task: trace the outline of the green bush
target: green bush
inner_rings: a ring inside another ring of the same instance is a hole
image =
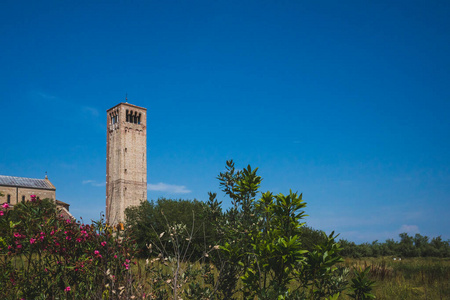
[[[136,292],[133,288],[130,267],[135,251],[130,239],[124,232],[114,232],[102,220],[89,225],[62,218],[51,200],[37,200],[33,195],[30,201],[16,205],[14,211],[4,204],[0,219],[0,257],[1,274],[0,279],[0,294],[5,299],[100,299],[104,297],[111,299],[125,299],[131,296]]]

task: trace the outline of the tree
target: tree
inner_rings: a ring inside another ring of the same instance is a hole
[[[341,248],[335,241],[336,236],[332,233],[328,236],[321,234],[321,242],[317,244],[309,241],[310,252],[302,243],[302,234],[303,220],[306,215],[303,209],[306,205],[302,198],[302,194],[294,193],[273,195],[271,192],[259,193],[259,188],[262,178],[257,175],[257,170],[248,166],[242,170],[236,170],[233,161],[227,161],[226,172],[220,174],[218,178],[223,192],[231,198],[232,207],[219,217],[215,193],[210,195],[210,213],[216,215],[210,218],[216,230],[221,251],[211,259],[219,271],[218,288],[221,299],[234,299],[234,294],[238,291],[237,282],[241,277],[243,285],[241,290],[245,299],[300,299],[307,297],[313,299],[321,299],[325,297],[336,297],[346,286],[346,271],[342,268],[337,268],[336,264],[342,260],[339,254]],[[300,283],[296,289],[291,290],[291,284],[294,280]]]
[[[205,223],[206,219],[206,211],[207,207],[205,203],[195,200],[191,200],[159,198],[156,202],[152,201],[143,201],[138,207],[131,207],[126,209],[126,224],[131,226],[132,231],[142,255],[146,256],[147,246],[153,241],[157,241],[161,233],[166,232],[168,227],[181,224],[186,226],[186,230],[193,233],[190,249],[190,255],[194,261],[202,256],[205,248],[205,244],[211,245],[212,228]],[[169,239],[167,235],[161,237],[163,243],[167,243]]]

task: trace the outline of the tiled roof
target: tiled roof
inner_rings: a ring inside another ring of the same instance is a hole
[[[0,175],[0,185],[12,186],[19,187],[36,188],[45,189],[50,189],[55,190],[55,187],[52,185],[48,179],[42,179],[28,178],[20,177],[8,176]]]
[[[64,202],[56,199],[55,201],[57,205],[64,206],[70,206],[70,204]]]
[[[61,218],[62,217],[67,220],[68,219],[75,220],[75,218],[65,207],[61,206],[59,207],[58,207]]]

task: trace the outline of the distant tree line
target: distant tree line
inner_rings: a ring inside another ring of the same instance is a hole
[[[343,248],[341,255],[354,258],[365,257],[391,256],[404,257],[450,257],[450,241],[446,241],[442,240],[441,236],[430,238],[417,233],[415,236],[411,236],[406,233],[401,233],[399,236],[401,241],[394,241],[393,239],[389,239],[382,243],[378,242],[377,240],[370,243],[363,243],[358,245],[353,242],[341,239],[339,242]]]

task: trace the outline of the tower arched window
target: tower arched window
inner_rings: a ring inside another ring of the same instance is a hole
[[[7,203],[10,204],[11,202],[11,195],[8,194],[7,197]]]

